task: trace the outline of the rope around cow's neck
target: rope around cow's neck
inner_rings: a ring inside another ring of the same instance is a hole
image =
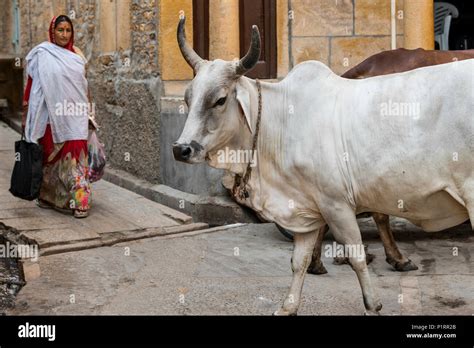
[[[252,172],[251,162],[250,160],[247,166],[246,171],[243,177],[236,173],[234,183],[232,190],[233,197],[238,196],[242,200],[248,198],[249,194],[247,188],[247,184]],[[262,103],[261,86],[260,82],[257,78],[255,81],[257,86],[258,96],[258,112],[256,126],[255,130],[255,134],[253,138],[252,149],[252,157],[255,152],[257,144],[258,137],[260,125],[262,107]]]

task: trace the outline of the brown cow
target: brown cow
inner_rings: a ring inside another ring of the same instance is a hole
[[[462,60],[474,58],[474,50],[445,51],[425,50],[420,48],[412,50],[401,48],[399,49],[381,52],[368,58],[342,75],[342,77],[350,79],[359,79],[407,71],[422,67],[448,63],[457,60]],[[419,269],[418,267],[401,253],[398,248],[390,228],[388,215],[377,213],[371,213],[375,222],[385,250],[386,256],[386,261],[398,271],[407,271]],[[324,226],[320,231],[312,256],[312,261],[308,269],[308,273],[315,274],[323,274],[327,272],[321,260],[321,252],[322,242],[324,235],[328,230],[328,226]],[[341,259],[337,259],[336,263],[344,263]],[[367,262],[373,258],[368,255]]]
[[[370,57],[340,76],[350,79],[357,79],[402,72],[411,70],[422,67],[442,64],[451,62],[457,60],[462,60],[474,58],[474,50],[441,51],[433,50],[425,50],[420,48],[412,50],[401,48],[399,49],[381,52]]]

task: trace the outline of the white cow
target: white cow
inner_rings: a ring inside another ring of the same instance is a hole
[[[190,111],[183,132],[173,147],[175,159],[189,163],[207,162],[211,167],[228,169],[241,179],[235,191],[243,193],[238,200],[265,218],[295,232],[292,262],[293,276],[291,287],[282,307],[276,314],[297,314],[303,281],[320,228],[327,224],[337,241],[360,252],[348,256],[361,285],[366,313],[375,315],[382,307],[371,283],[355,214],[366,212],[378,212],[405,218],[427,231],[439,231],[459,224],[470,218],[474,224],[474,59],[418,69],[402,73],[359,80],[342,79],[319,61],[310,61],[299,64],[279,83],[257,82],[242,75],[254,67],[260,54],[260,37],[256,25],[252,31],[252,43],[247,55],[239,61],[230,62],[221,60],[207,61],[200,58],[186,43],[183,18],[178,25],[178,41],[183,55],[197,74],[186,91],[185,99]],[[255,137],[256,166],[222,161],[219,154],[223,149],[252,150]],[[260,122],[258,115],[259,104],[261,108]],[[261,103],[259,103],[259,85],[261,92]]]

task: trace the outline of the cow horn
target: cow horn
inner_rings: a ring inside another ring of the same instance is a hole
[[[182,54],[184,58],[187,62],[193,69],[196,73],[200,63],[204,60],[190,47],[186,41],[185,30],[185,21],[186,19],[184,15],[180,20],[178,25],[177,32],[177,38],[180,49]]]
[[[256,25],[253,25],[252,28],[251,44],[247,53],[244,57],[240,59],[236,68],[236,75],[243,75],[250,70],[255,67],[259,59],[261,51],[261,45],[259,29]]]

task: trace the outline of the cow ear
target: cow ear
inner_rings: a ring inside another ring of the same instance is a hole
[[[252,134],[254,133],[253,132],[251,124],[251,120],[250,95],[249,91],[241,85],[240,81],[239,80],[236,84],[236,98],[244,116],[245,117],[246,123],[251,133]]]

